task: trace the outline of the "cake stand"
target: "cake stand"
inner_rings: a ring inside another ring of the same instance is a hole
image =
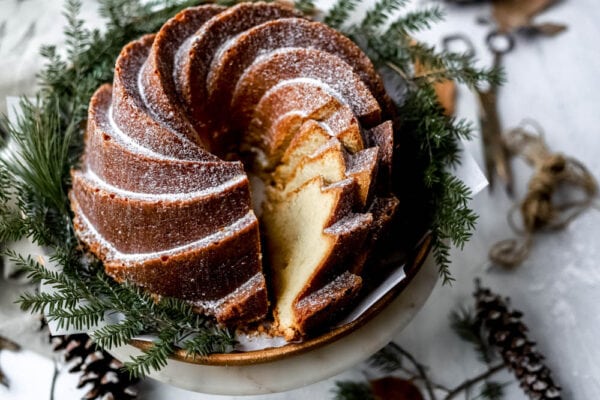
[[[408,263],[406,279],[356,320],[318,337],[299,344],[291,344],[281,347],[243,353],[217,354],[202,358],[188,359],[183,352],[176,353],[162,370],[150,373],[150,377],[162,382],[196,392],[227,395],[251,395],[273,393],[289,390],[311,384],[335,375],[364,360],[391,341],[396,334],[407,325],[423,306],[430,295],[438,279],[438,271],[431,257],[429,240],[419,246],[414,258]],[[141,349],[151,346],[150,342],[134,341],[129,344],[109,351],[118,359],[125,360],[142,354]]]

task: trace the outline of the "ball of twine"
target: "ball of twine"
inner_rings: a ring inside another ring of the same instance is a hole
[[[503,267],[510,268],[520,265],[529,256],[536,232],[559,230],[563,229],[582,213],[591,208],[600,208],[597,202],[598,184],[595,178],[583,164],[577,160],[559,153],[552,153],[546,145],[540,127],[537,134],[530,133],[523,125],[508,132],[505,138],[505,145],[512,155],[523,157],[527,163],[533,166],[534,172],[529,182],[527,194],[520,203],[513,205],[508,218],[509,224],[518,237],[500,241],[491,248],[488,256],[492,262]],[[583,198],[557,204],[554,194],[564,186],[571,192],[578,191],[583,192]],[[522,223],[520,228],[515,219],[516,211],[520,212]],[[527,122],[531,125],[538,126],[532,122]]]

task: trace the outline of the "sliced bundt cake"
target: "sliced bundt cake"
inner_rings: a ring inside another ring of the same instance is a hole
[[[337,318],[356,298],[362,286],[361,271],[378,237],[386,230],[399,202],[389,191],[394,141],[389,100],[370,61],[353,42],[323,24],[303,19],[296,11],[278,4],[244,3],[228,9],[211,5],[188,8],[167,22],[156,35],[147,35],[125,47],[117,60],[113,85],[102,85],[91,100],[82,169],[73,171],[73,188],[70,195],[78,238],[104,262],[106,272],[117,280],[134,283],[156,295],[181,298],[225,325],[235,326],[266,318],[270,307],[266,287],[270,287],[275,329],[291,340]],[[252,204],[249,172],[265,181],[265,203]],[[260,227],[265,241],[261,249],[259,226],[254,210],[261,210]]]

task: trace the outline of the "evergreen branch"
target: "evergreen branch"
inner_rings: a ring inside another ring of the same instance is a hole
[[[364,18],[361,23],[360,27],[364,30],[372,32],[382,26],[395,11],[406,5],[407,0],[380,0],[375,3],[372,9],[368,10]]]
[[[0,203],[4,207],[9,200],[11,196],[11,177],[6,167],[3,163],[0,163]]]
[[[294,7],[306,15],[311,15],[316,11],[316,7],[313,0],[296,0],[294,3]]]
[[[52,310],[46,310],[45,315],[49,321],[57,321],[58,325],[58,329],[63,329],[67,330],[74,329],[79,331],[96,326],[103,320],[105,312],[105,307],[100,303],[84,304],[78,301],[77,306],[67,309],[61,309],[56,307]]]
[[[361,382],[340,381],[336,382],[336,386],[333,390],[335,400],[375,400],[375,397],[373,395],[369,384]]]
[[[196,332],[193,338],[185,341],[182,346],[184,350],[186,350],[188,356],[192,358],[196,357],[198,355],[204,355],[214,353],[225,353],[231,351],[235,343],[235,341],[232,335],[222,335],[216,336],[209,331],[205,330]]]
[[[492,381],[486,381],[481,388],[480,393],[476,399],[480,398],[488,400],[502,400],[504,397],[504,387],[507,385],[498,382]]]
[[[28,188],[32,194],[36,194],[35,202],[54,208],[61,213],[66,213],[68,206],[68,200],[63,184],[67,179],[71,165],[69,155],[70,146],[75,133],[74,127],[70,124],[63,129],[58,119],[59,111],[57,98],[53,97],[47,103],[42,106],[35,105],[25,98],[21,100],[20,105],[22,112],[15,125],[9,124],[9,136],[16,144],[16,154],[8,159],[3,159],[4,166],[21,184],[20,188]]]
[[[456,53],[447,51],[437,52],[434,47],[421,43],[414,43],[406,49],[412,60],[420,64],[425,71],[430,71],[426,75],[417,77],[416,78],[421,80],[426,79],[430,82],[438,80],[452,79],[465,84],[472,88],[476,87],[480,82],[487,82],[493,85],[503,84],[504,78],[502,70],[493,67],[481,69],[474,67],[475,60],[473,55],[466,53]]]
[[[7,200],[4,200],[4,204],[0,205],[0,243],[10,242],[19,240],[26,236],[29,230],[26,224],[24,224],[22,219],[17,210],[14,209],[8,206]]]
[[[444,11],[438,7],[432,7],[427,9],[408,12],[400,17],[390,24],[387,33],[388,34],[394,33],[396,35],[407,35],[425,30],[430,29],[434,23],[441,22],[444,18]]]
[[[482,335],[482,330],[481,321],[478,320],[472,309],[462,308],[450,314],[451,327],[460,338],[474,345],[480,359],[487,364],[490,364],[493,360],[493,351]]]
[[[433,389],[433,385],[427,374],[425,367],[416,360],[414,356],[397,344],[392,342],[378,352],[369,359],[370,364],[382,369],[387,372],[392,372],[404,369],[402,360],[405,358],[413,365],[417,373],[417,377],[423,381],[429,396],[431,400],[435,400],[435,395]]]
[[[331,27],[335,29],[341,29],[343,24],[348,20],[350,14],[355,10],[357,5],[359,4],[359,0],[337,0],[329,11],[325,17],[323,22]]]
[[[29,293],[25,293],[19,297],[18,302],[23,310],[28,310],[34,313],[54,312],[55,310],[70,309],[74,309],[78,304],[80,299],[76,296],[74,296],[70,293],[63,291],[56,293],[37,293],[33,294]]]
[[[119,347],[127,343],[136,336],[144,332],[145,326],[140,321],[133,319],[125,319],[117,324],[113,324],[105,326],[94,331],[91,335],[94,342],[100,347],[108,349]]]
[[[132,378],[143,378],[153,370],[159,370],[167,365],[168,357],[172,354],[175,349],[174,340],[178,335],[177,331],[172,326],[161,331],[158,336],[158,340],[154,341],[152,347],[146,351],[141,355],[132,357],[129,361],[125,362],[124,365]]]
[[[487,371],[486,371],[470,379],[469,379],[450,391],[444,399],[445,400],[450,400],[454,398],[464,391],[468,389],[478,383],[485,380],[491,376],[502,370],[507,367],[503,364],[499,364],[489,368]]]

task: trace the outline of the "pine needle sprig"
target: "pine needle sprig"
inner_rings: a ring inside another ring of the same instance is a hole
[[[230,348],[234,340],[231,334],[208,336],[212,333],[208,330],[196,332],[193,338],[185,341],[182,347],[186,352],[188,357],[192,359],[196,358],[198,355],[215,353],[216,352],[223,352]]]
[[[493,350],[485,338],[483,334],[481,321],[476,316],[474,310],[467,308],[462,308],[452,312],[450,316],[451,323],[451,327],[458,336],[465,341],[472,344],[477,352],[480,360],[488,365],[495,359]]]
[[[2,243],[19,240],[27,234],[27,231],[21,221],[21,217],[18,210],[10,201],[13,195],[13,188],[11,182],[11,176],[5,165],[0,162],[0,243]]]
[[[323,22],[331,27],[335,29],[341,29],[343,25],[347,22],[349,18],[351,13],[355,10],[360,1],[356,0],[338,0],[330,9],[325,17]]]
[[[505,391],[504,389],[507,384],[500,383],[495,381],[486,381],[482,386],[479,393],[478,398],[489,400],[501,400],[505,398]]]
[[[422,183],[430,194],[431,228],[433,235],[433,253],[444,283],[450,283],[453,279],[449,270],[450,258],[450,244],[462,248],[469,239],[476,223],[477,215],[468,207],[471,196],[470,191],[463,182],[453,175],[451,168],[460,162],[460,140],[470,138],[471,131],[468,123],[447,118],[443,114],[432,87],[427,84],[409,93],[406,102],[399,108],[401,115],[405,116],[403,121],[405,134],[411,135],[422,158],[417,164],[422,166]],[[408,145],[406,151],[412,151]]]
[[[398,31],[397,34],[400,33],[405,35],[412,34],[429,29],[436,23],[443,21],[445,13],[440,7],[435,6],[426,9],[407,12],[408,13],[402,15],[389,26],[387,33]]]
[[[160,332],[158,336],[158,340],[155,340],[152,347],[144,352],[142,355],[131,357],[130,361],[124,362],[124,367],[129,371],[130,377],[135,378],[143,377],[147,375],[153,370],[160,370],[166,366],[168,358],[175,351],[175,343],[172,338],[177,336],[177,331],[174,327],[169,327]]]
[[[122,318],[119,323],[102,327],[94,331],[92,336],[97,344],[108,349],[125,344],[138,334],[145,333],[160,333],[163,343],[169,339],[173,346],[185,336],[196,335],[192,342],[188,347],[199,355],[206,355],[212,352],[227,352],[233,348],[235,341],[228,330],[216,327],[210,320],[193,312],[192,307],[183,301],[172,299],[164,299],[158,302],[147,293],[132,285],[115,283],[100,270],[94,271],[97,266],[87,266],[81,263],[75,269],[72,265],[60,271],[50,270],[42,263],[7,250],[7,254],[27,275],[32,281],[41,282],[56,291],[51,293],[44,292],[23,294],[18,301],[21,307],[32,312],[44,312],[50,321],[57,321],[59,328],[69,329],[72,327],[78,330],[94,328],[108,315],[118,315]],[[147,357],[139,356],[126,365],[134,376],[166,363],[169,354],[165,351],[172,348],[159,341],[160,348]],[[145,365],[137,365],[137,363],[148,363]]]
[[[374,32],[388,21],[390,16],[399,9],[407,4],[407,0],[378,0],[372,8],[368,10],[360,24],[360,28],[365,31]]]
[[[63,129],[58,118],[60,108],[56,97],[49,99],[44,105],[37,105],[26,99],[22,99],[20,103],[22,114],[14,124],[9,125],[9,136],[14,142],[18,151],[3,161],[5,169],[21,184],[18,188],[35,196],[34,201],[38,204],[43,204],[50,208],[54,208],[58,213],[65,213],[68,208],[68,203],[64,183],[71,167],[69,153],[72,139],[75,134],[75,128],[70,124]]]
[[[295,8],[306,15],[311,15],[315,13],[316,9],[316,5],[315,5],[313,0],[298,0],[294,2],[294,4]]]
[[[336,386],[333,390],[334,394],[334,400],[376,400],[371,390],[369,383],[363,382],[339,381],[341,382],[336,382]]]

